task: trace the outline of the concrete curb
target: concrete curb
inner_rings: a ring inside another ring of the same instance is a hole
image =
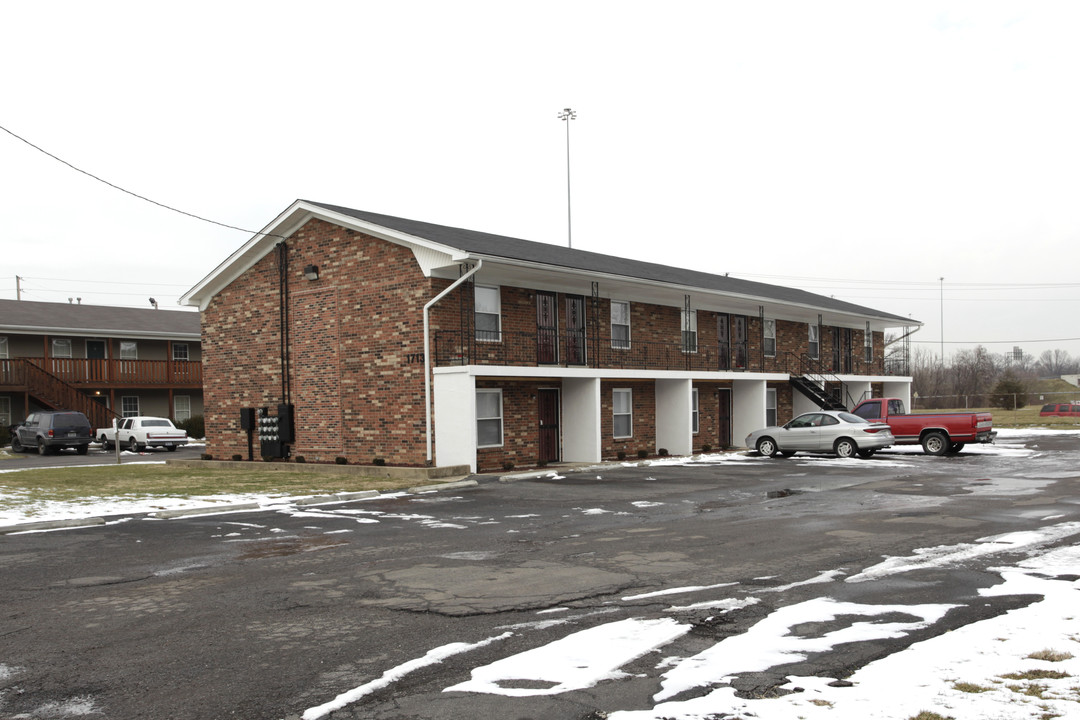
[[[100,517],[91,517],[87,518],[76,518],[25,523],[0,527],[0,535],[46,530],[100,526],[105,524],[105,519]]]
[[[208,506],[149,512],[146,516],[164,519],[172,519],[182,517],[201,515],[209,515],[260,509],[262,506],[257,503],[244,503],[240,504],[217,506]]]
[[[477,486],[480,484],[477,480],[469,479],[459,480],[431,485],[408,488],[407,491],[411,493],[418,493],[431,492],[446,489],[457,489]]]

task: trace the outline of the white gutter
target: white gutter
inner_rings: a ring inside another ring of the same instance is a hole
[[[475,267],[460,277],[426,304],[423,309],[424,357],[425,385],[425,395],[427,462],[430,466],[433,459],[432,444],[431,386],[431,360],[430,345],[429,312],[432,307],[446,296],[479,271],[483,264],[483,259],[478,259]]]

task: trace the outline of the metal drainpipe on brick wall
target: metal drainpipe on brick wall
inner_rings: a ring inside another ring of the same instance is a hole
[[[423,311],[424,353],[425,391],[426,437],[426,463],[430,466],[433,460],[432,443],[431,392],[431,362],[429,316],[430,309],[450,293],[478,272],[483,264],[483,259],[478,259],[475,267],[461,276],[454,282],[425,305]]]

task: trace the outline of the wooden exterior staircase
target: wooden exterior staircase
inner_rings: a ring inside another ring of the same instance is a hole
[[[82,392],[74,386],[48,372],[29,359],[18,358],[0,360],[0,386],[16,389],[26,392],[42,405],[55,409],[72,410],[84,413],[90,421],[92,428],[111,427],[114,419],[119,416],[103,404],[96,401]]]

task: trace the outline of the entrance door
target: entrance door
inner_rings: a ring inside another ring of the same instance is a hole
[[[567,318],[566,361],[567,365],[586,365],[586,336],[585,297],[580,295],[567,295]]]
[[[540,389],[537,394],[539,426],[539,460],[546,462],[559,462],[559,389]]]
[[[558,339],[556,293],[547,292],[537,292],[537,364],[556,364],[558,360]]]
[[[720,448],[731,447],[731,426],[732,422],[731,401],[731,390],[727,388],[721,388],[718,392],[719,398],[718,421],[718,440]]]
[[[88,362],[88,379],[98,381],[107,380],[105,371],[106,359],[106,345],[104,340],[86,340],[86,355]]]
[[[732,326],[734,349],[734,370],[746,370],[748,362],[747,319],[745,316],[732,316]]]
[[[852,339],[853,331],[849,328],[844,328],[841,330],[842,342],[842,363],[840,372],[847,374],[852,373],[853,361],[853,357],[852,350],[853,346]]]
[[[726,314],[718,314],[717,319],[718,353],[719,362],[717,370],[726,371],[731,369],[730,333],[729,332],[729,316]]]

